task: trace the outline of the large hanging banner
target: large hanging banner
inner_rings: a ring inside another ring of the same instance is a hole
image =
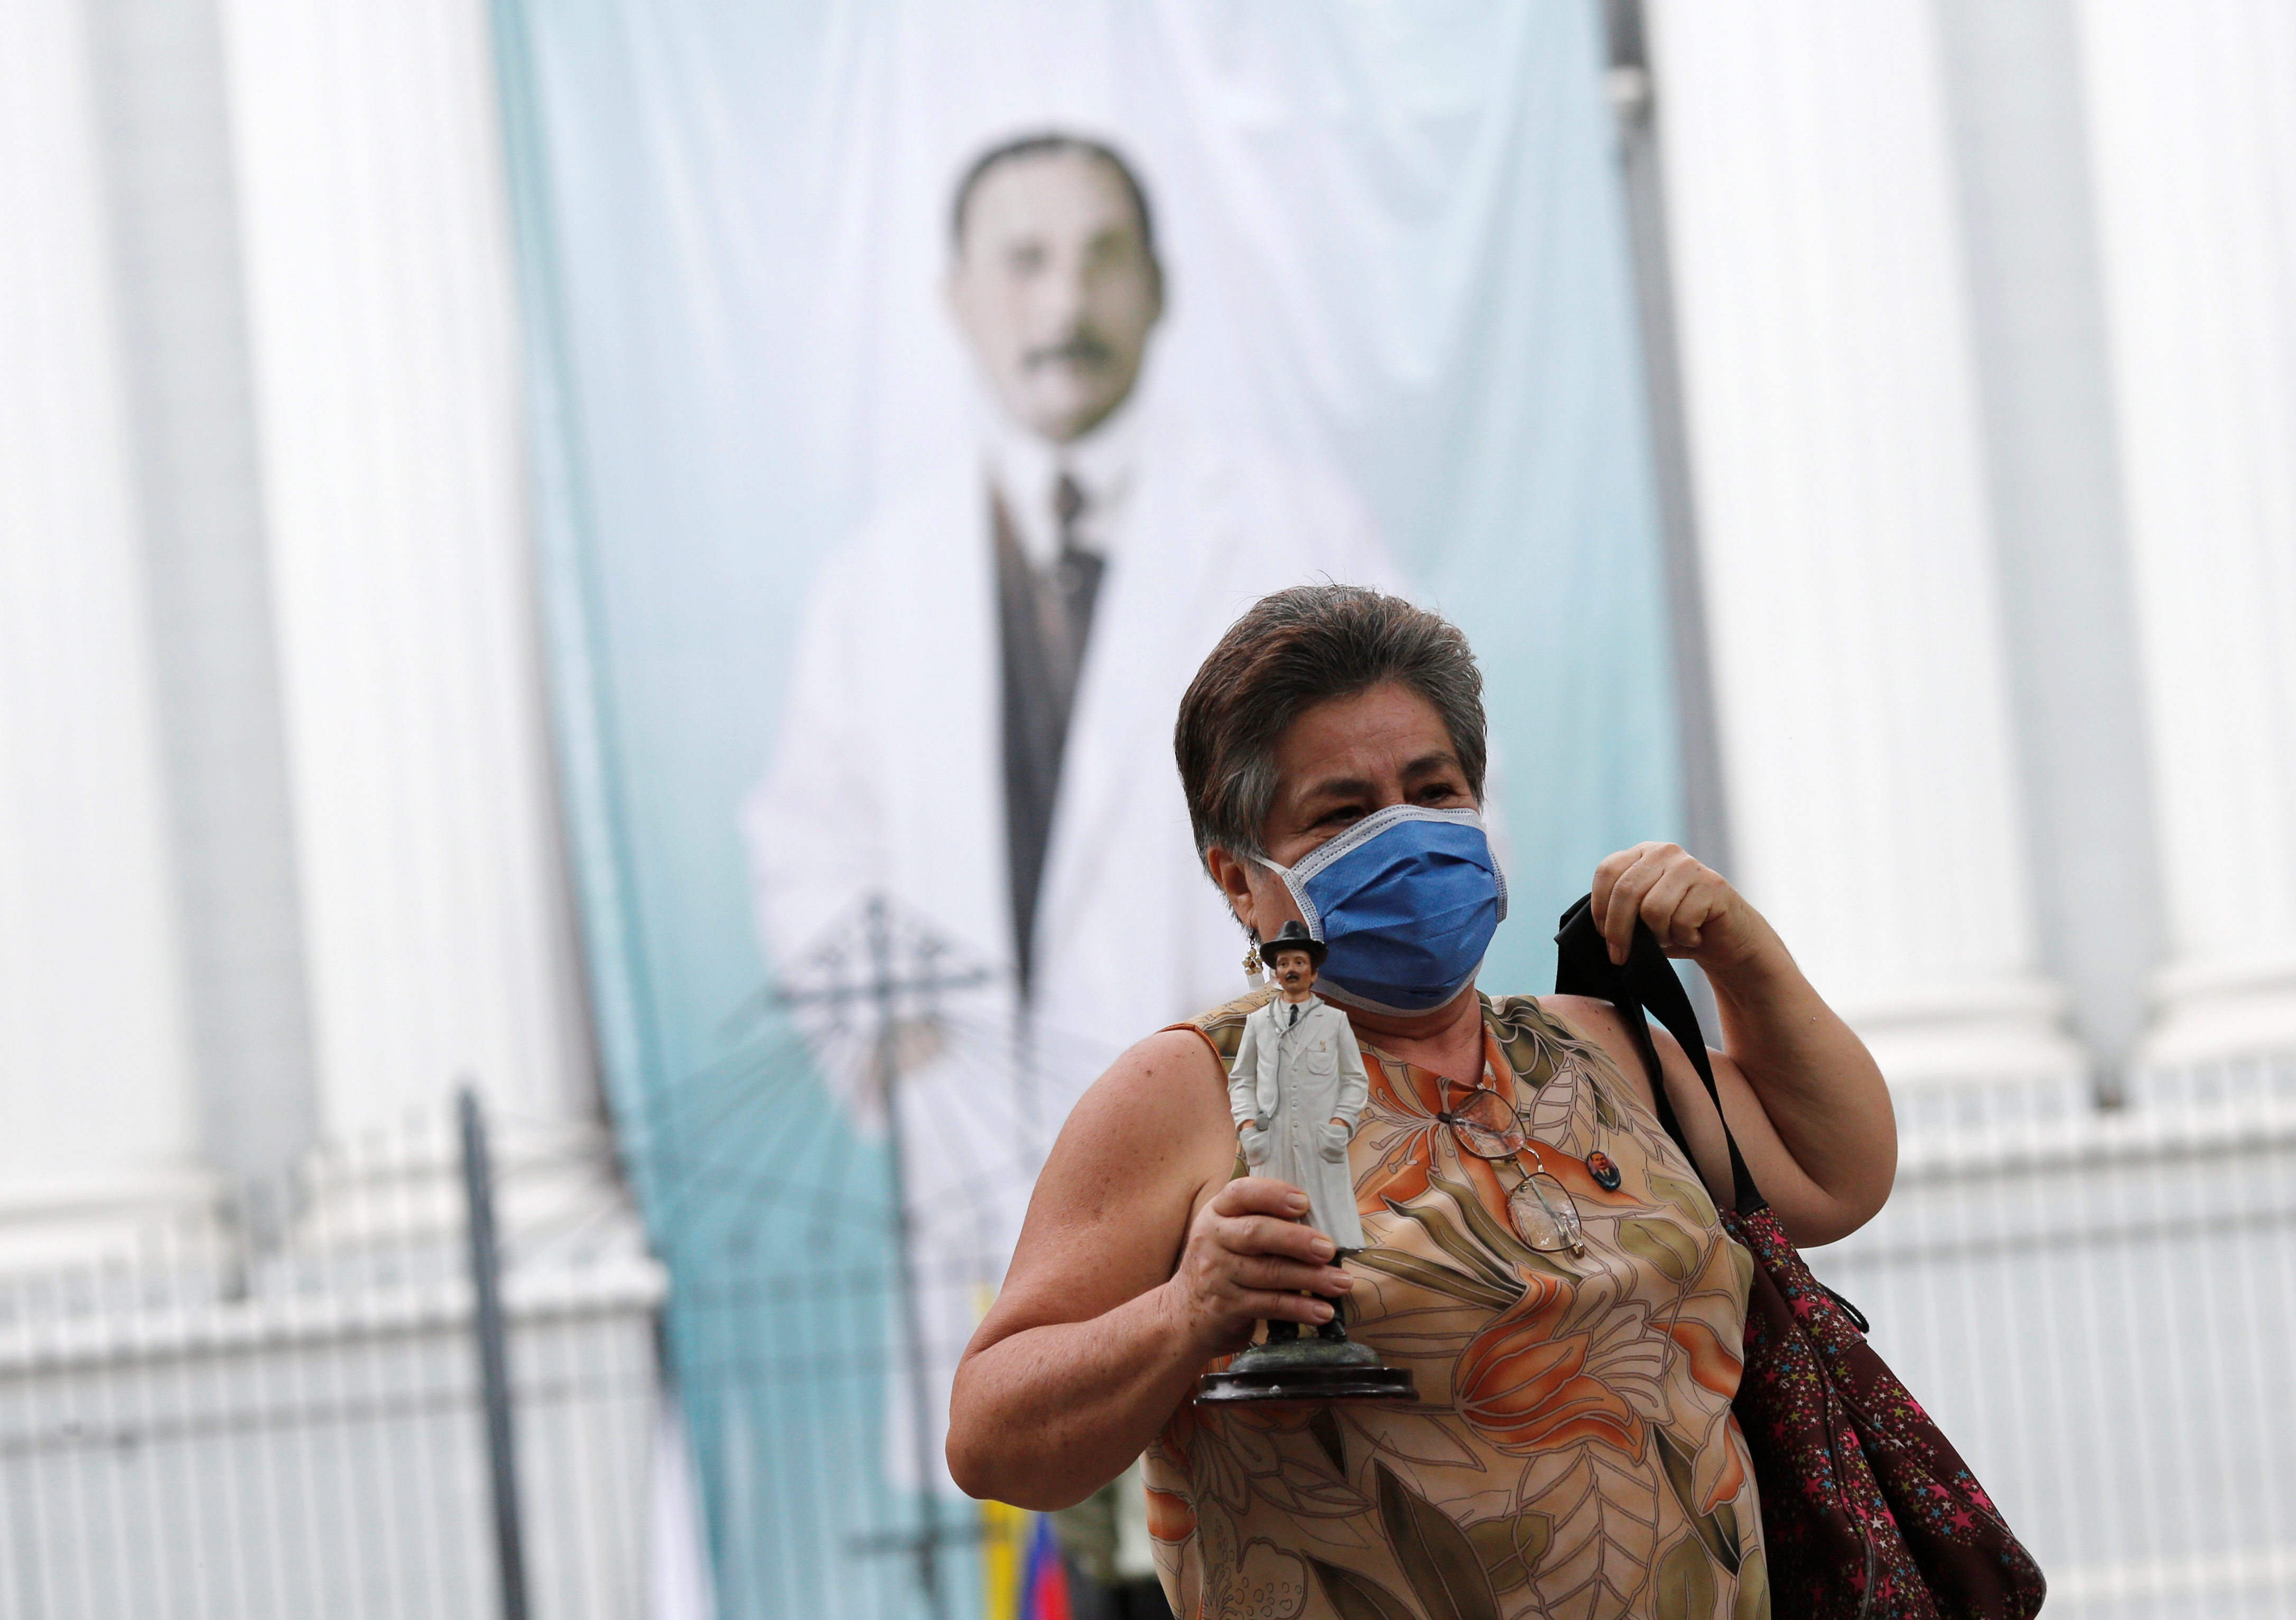
[[[611,1097],[650,1223],[675,1279],[668,1342],[698,1457],[723,1615],[972,1615],[1011,1590],[1008,1550],[947,1484],[939,1453],[950,1371],[1009,1254],[1034,1173],[1078,1092],[1126,1042],[1242,991],[1242,938],[1196,866],[1169,749],[1177,696],[1223,628],[1262,592],[1324,578],[1399,590],[1450,615],[1472,637],[1488,681],[1497,818],[1514,905],[1484,972],[1487,989],[1543,989],[1554,918],[1609,849],[1678,830],[1677,747],[1621,214],[1594,0],[1432,6],[1211,4],[1210,0],[496,0],[537,405],[537,496],[570,808]]]

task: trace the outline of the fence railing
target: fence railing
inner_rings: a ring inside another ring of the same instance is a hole
[[[2164,1068],[2131,1078],[2121,1106],[2101,1111],[2079,1077],[1997,1077],[1900,1091],[1901,1170],[1890,1205],[1866,1230],[1810,1256],[1816,1270],[1869,1313],[1877,1346],[1940,1421],[2050,1575],[2049,1616],[2072,1620],[2183,1620],[2193,1615],[2296,1619],[2296,1382],[2284,1369],[2296,1333],[2296,1062],[2283,1058]],[[949,1613],[1009,1615],[1013,1550],[1004,1521],[945,1500],[928,1525],[898,1471],[906,1433],[889,1203],[866,1138],[853,1131],[788,1047],[747,1055],[748,1090],[712,1085],[708,1131],[685,1133],[664,1186],[726,1186],[716,1225],[681,1201],[673,1337],[718,1539],[720,1616],[913,1620],[931,1613],[914,1550],[922,1534],[938,1533]],[[937,1377],[944,1377],[996,1273],[996,1255],[932,1247],[919,1279]],[[1004,1048],[989,1046],[964,1094],[971,1106],[996,1096]],[[922,1112],[914,1139],[933,1153],[956,1150]]]
[[[614,1181],[603,1131],[496,1120],[492,1172],[465,1186],[456,1122],[446,1107],[312,1156],[292,1176],[139,1232],[133,1244],[81,1262],[0,1276],[0,1620],[167,1620],[183,1617],[392,1620],[501,1614],[504,1588],[469,1239],[472,1193],[492,1205],[497,1235],[517,1533],[527,1550],[529,1614],[537,1620],[619,1620],[643,1612],[657,1389],[653,1323],[663,1285]]]
[[[2038,1558],[2051,1582],[2046,1614],[2062,1620],[2185,1620],[2188,1616],[2296,1617],[2296,1381],[2287,1371],[2296,1332],[2296,1061],[2264,1058],[2158,1070],[2133,1079],[2125,1106],[2099,1112],[2073,1084],[1997,1082],[1901,1095],[1902,1172],[1889,1206],[1866,1229],[1811,1256],[1814,1271],[1867,1312],[1876,1346],[1941,1425]]]
[[[0,1275],[0,1618],[495,1616],[503,1582],[458,1145],[447,1111],[316,1155],[293,1178],[84,1263]],[[2100,1114],[2073,1085],[1991,1082],[1902,1095],[1903,1168],[1890,1207],[1863,1232],[1811,1256],[1816,1269],[1872,1316],[1877,1345],[1960,1448],[2048,1571],[2054,1617],[2296,1616],[2296,1383],[2284,1370],[2296,1332],[2296,1062],[2256,1060],[2139,1075],[2121,1108]],[[728,1614],[922,1613],[906,1539],[916,1534],[914,1498],[885,1480],[897,1350],[883,1249],[829,1241],[859,1217],[824,1214],[818,1190],[794,1189],[773,1225],[743,1219],[688,1235],[719,1258],[688,1277],[684,1353]],[[497,1120],[493,1172],[518,1510],[530,1614],[541,1620],[642,1613],[658,1386],[653,1323],[663,1284],[613,1180],[602,1132]],[[979,1612],[988,1575],[980,1526],[952,1504],[947,1567],[960,1612]],[[835,1131],[777,1098],[758,1142],[721,1123],[737,1163],[784,1167],[818,1155],[767,1151],[785,1134]]]

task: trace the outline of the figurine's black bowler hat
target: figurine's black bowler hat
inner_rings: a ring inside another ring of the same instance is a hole
[[[1316,968],[1320,969],[1328,954],[1328,945],[1311,935],[1303,923],[1297,919],[1288,920],[1275,939],[1259,943],[1257,948],[1261,961],[1272,971],[1278,953],[1286,950],[1305,950]]]

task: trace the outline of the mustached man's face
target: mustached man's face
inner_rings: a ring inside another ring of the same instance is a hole
[[[1014,420],[1050,440],[1066,443],[1089,432],[1119,406],[1135,384],[1149,333],[1161,311],[1160,275],[1142,235],[1141,222],[1124,182],[1107,162],[1086,152],[1055,152],[1004,160],[980,178],[967,206],[964,234],[950,285],[951,305],[1001,406]]]

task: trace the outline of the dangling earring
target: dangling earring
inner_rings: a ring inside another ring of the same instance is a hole
[[[1264,983],[1262,961],[1256,941],[1248,949],[1242,963],[1248,985],[1254,990],[1260,988]]]

